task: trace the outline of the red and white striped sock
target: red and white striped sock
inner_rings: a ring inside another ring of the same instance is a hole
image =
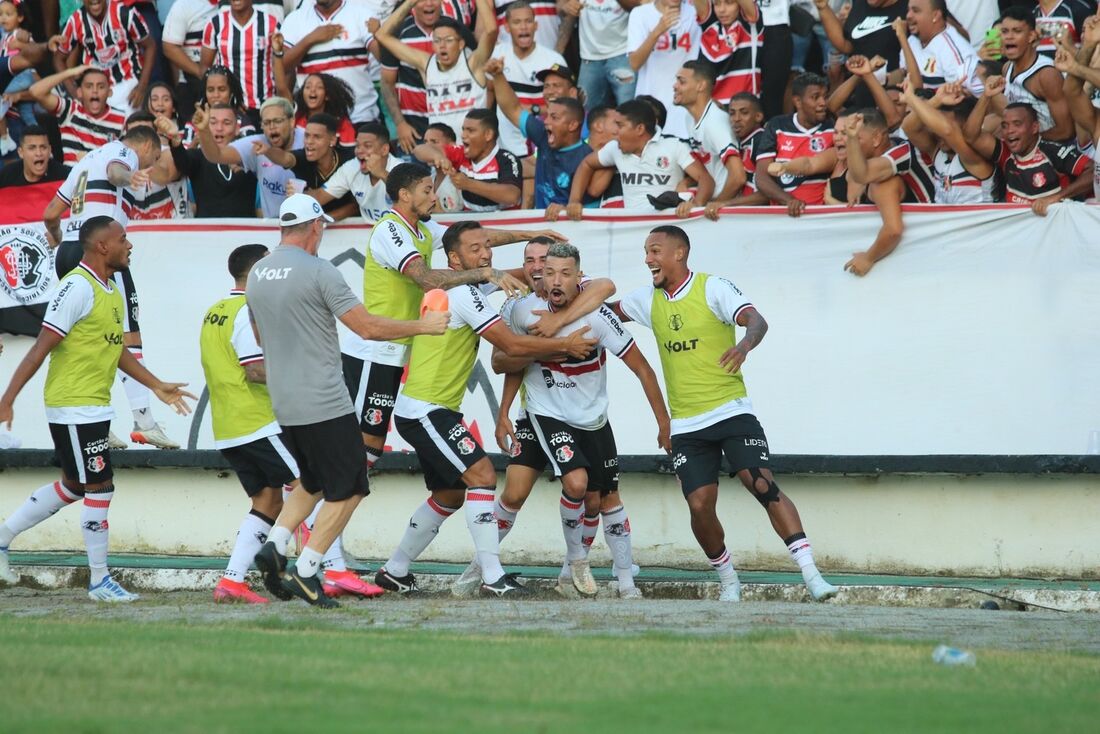
[[[240,582],[244,581],[250,565],[262,545],[266,542],[274,521],[255,510],[251,510],[241,523],[235,542],[224,576],[231,581]]]
[[[559,503],[559,507],[563,534],[566,546],[566,561],[582,560],[585,556],[585,551],[582,542],[582,524],[581,519],[583,512],[583,499],[574,499],[568,496],[563,490]]]
[[[590,551],[598,531],[600,520],[600,516],[598,512],[595,515],[589,516],[586,511],[582,521],[582,527],[581,540],[585,556],[587,557]]]
[[[0,526],[0,548],[7,548],[17,535],[47,519],[61,509],[79,500],[82,496],[67,489],[61,482],[57,481],[39,488],[15,511]]]
[[[450,508],[442,506],[429,497],[412,515],[403,537],[390,559],[384,565],[385,570],[395,577],[401,577],[408,574],[409,564],[423,552],[436,536],[442,523],[455,512],[457,508]]]
[[[108,575],[107,562],[109,529],[107,517],[114,490],[113,485],[103,490],[87,491],[84,498],[81,515],[81,525],[86,547],[91,575],[91,584],[95,585]]]
[[[708,557],[709,563],[717,572],[723,586],[734,583],[738,580],[736,572],[733,566],[731,557],[727,549],[723,546],[720,552],[714,557]]]
[[[483,582],[493,584],[505,574],[499,560],[499,530],[495,513],[495,487],[473,487],[466,490],[465,513],[467,526],[474,544],[479,564],[481,568]]]
[[[498,544],[504,540],[514,526],[518,511],[507,507],[497,498],[494,508],[494,512],[497,520],[498,532]]]
[[[805,533],[799,532],[784,540],[792,557],[799,567],[805,580],[809,580],[820,574],[815,563],[811,546]]]

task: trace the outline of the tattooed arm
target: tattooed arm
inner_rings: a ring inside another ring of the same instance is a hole
[[[766,334],[768,326],[765,320],[754,307],[742,308],[736,319],[737,325],[744,328],[744,335],[738,343],[725,352],[719,360],[719,364],[730,374],[736,372],[744,362],[751,350],[760,344]]]

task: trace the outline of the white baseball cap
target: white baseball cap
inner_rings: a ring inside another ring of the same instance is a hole
[[[286,227],[309,222],[318,218],[322,218],[329,223],[335,222],[331,217],[325,214],[320,204],[313,198],[305,194],[297,193],[286,198],[280,207],[279,214],[280,225]]]

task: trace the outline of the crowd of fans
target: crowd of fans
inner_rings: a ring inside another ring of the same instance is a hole
[[[951,11],[956,0],[455,0],[103,0],[0,0],[0,89],[3,93],[0,153],[15,158],[0,171],[0,187],[23,187],[18,196],[1,196],[0,217],[7,221],[38,221],[71,164],[134,126],[151,126],[164,146],[146,185],[126,192],[130,218],[275,216],[286,195],[302,190],[318,199],[332,216],[377,218],[387,207],[386,172],[403,160],[418,160],[434,169],[439,212],[542,208],[549,219],[582,217],[585,208],[610,207],[718,216],[724,207],[776,204],[797,217],[807,205],[873,203],[882,213],[883,227],[869,249],[847,264],[862,275],[901,240],[901,203],[1027,203],[1040,215],[1061,199],[1086,199],[1100,188],[1092,163],[1100,102],[1100,18],[1095,0],[973,1],[987,6],[988,28],[966,28]]]

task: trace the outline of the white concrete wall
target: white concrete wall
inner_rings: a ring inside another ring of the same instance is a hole
[[[1100,562],[1100,481],[1086,476],[933,476],[840,477],[780,476],[780,484],[797,504],[821,568],[834,571],[996,576],[1097,577]],[[118,472],[110,519],[112,552],[227,555],[238,524],[249,504],[234,476],[207,470],[127,469]],[[672,477],[623,474],[622,495],[630,515],[636,559],[642,565],[705,569],[705,561],[691,534],[682,497]],[[420,475],[382,474],[372,478],[372,494],[361,506],[346,532],[347,546],[361,558],[386,558],[402,534],[410,513],[426,497]],[[760,506],[733,480],[725,480],[719,507],[736,565],[746,569],[790,570],[794,569]],[[539,483],[502,550],[504,563],[557,564],[562,554],[556,485],[545,479]],[[78,521],[79,507],[71,507],[20,537],[12,546],[15,551],[75,550],[83,547]],[[0,474],[0,517],[6,517],[33,489],[57,478],[54,470],[7,470]],[[448,521],[422,560],[467,561],[472,550],[461,513]],[[602,536],[597,538],[593,558],[598,564],[610,563]]]

